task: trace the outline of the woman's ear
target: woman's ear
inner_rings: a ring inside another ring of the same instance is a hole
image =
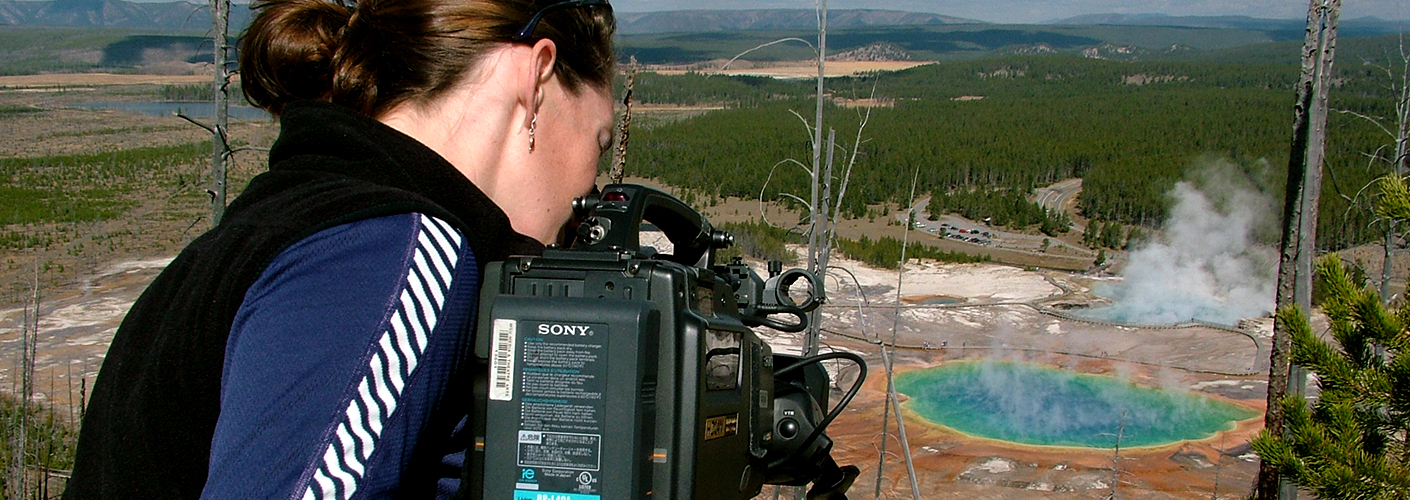
[[[544,38],[537,41],[531,49],[530,58],[530,68],[533,74],[533,91],[531,104],[532,110],[536,113],[544,98],[544,88],[555,76],[554,72],[557,52],[556,43],[549,39]]]

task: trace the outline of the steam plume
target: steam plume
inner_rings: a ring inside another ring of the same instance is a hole
[[[1162,233],[1131,253],[1122,283],[1112,291],[1113,305],[1104,311],[1092,310],[1108,319],[1135,324],[1170,324],[1196,320],[1233,325],[1240,318],[1265,315],[1274,308],[1274,253],[1271,248],[1257,243],[1257,234],[1266,230],[1271,200],[1257,192],[1246,177],[1235,175],[1242,170],[1227,161],[1218,160],[1202,171],[1198,189],[1195,182],[1179,182],[1170,194],[1176,201]]]

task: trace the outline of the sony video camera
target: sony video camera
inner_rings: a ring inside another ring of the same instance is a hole
[[[714,265],[714,251],[732,244],[733,236],[714,229],[705,218],[672,196],[644,186],[616,184],[573,203],[582,223],[568,249],[550,248],[540,257],[518,257],[488,265],[481,297],[474,358],[482,375],[476,383],[475,445],[467,457],[468,497],[489,500],[673,500],[748,499],[758,494],[764,484],[803,486],[811,482],[810,499],[841,499],[857,474],[856,466],[840,467],[830,457],[832,442],[823,432],[861,386],[867,372],[862,358],[846,352],[807,357],[776,355],[749,327],[762,325],[793,333],[807,328],[807,314],[821,303],[821,282],[803,269],[781,272],[781,263],[770,263],[767,281],[737,259],[727,265]],[[832,412],[827,411],[829,379],[818,361],[839,358],[853,360],[861,369],[856,383]],[[675,248],[668,255],[639,242],[644,220],[659,229]]]

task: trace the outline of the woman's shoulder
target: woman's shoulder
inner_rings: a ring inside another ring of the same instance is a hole
[[[313,233],[289,246],[275,259],[275,263],[296,264],[334,260],[330,265],[345,266],[371,266],[377,268],[397,268],[413,265],[415,259],[430,256],[447,260],[453,265],[467,252],[463,233],[446,220],[422,212],[407,212],[360,219],[341,223]]]

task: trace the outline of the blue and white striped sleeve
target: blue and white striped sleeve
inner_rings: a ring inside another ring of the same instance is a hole
[[[474,260],[461,234],[443,221],[418,213],[365,220],[328,229],[296,243],[278,256],[248,292],[232,326],[222,380],[221,411],[212,443],[211,464],[203,498],[351,499],[396,496],[432,497],[438,480],[460,473],[441,464],[443,457],[455,454],[453,434],[470,405],[447,391],[456,383],[458,364],[468,346],[479,280]]]

